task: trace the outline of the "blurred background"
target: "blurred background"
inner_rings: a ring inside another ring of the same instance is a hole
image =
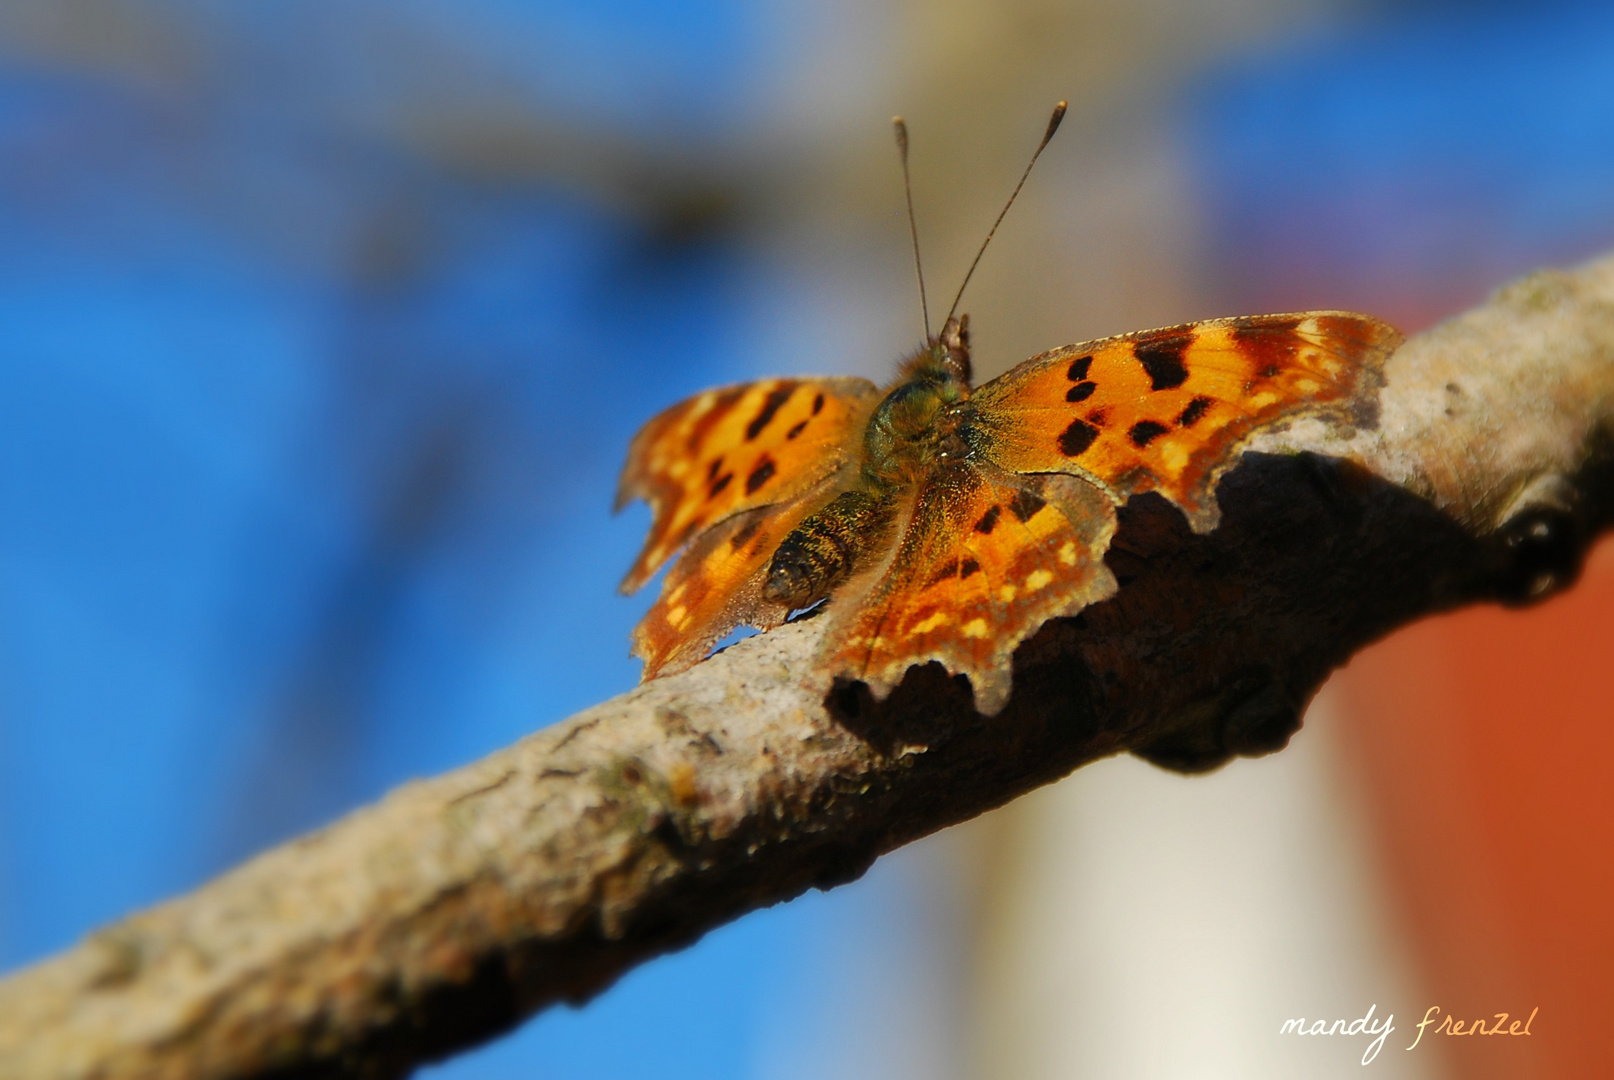
[[[8,0],[0,9],[0,970],[19,967],[415,777],[453,768],[635,683],[626,635],[651,598],[615,595],[649,514],[607,514],[626,440],[656,410],[710,384],[788,372],[887,375],[921,329],[888,116],[906,114],[932,306],[943,305],[1060,97],[1072,110],[970,289],[978,369],[991,376],[1039,350],[1094,336],[1218,315],[1322,307],[1366,309],[1415,333],[1534,266],[1575,262],[1614,248],[1614,11],[1606,3],[1349,0],[827,0],[197,2],[193,0]],[[1122,757],[881,861],[860,883],[752,915],[630,975],[583,1010],[551,1010],[504,1039],[424,1072],[432,1080],[649,1076],[719,1078],[1273,1077],[1355,1075],[1369,1039],[1280,1036],[1285,1019],[1395,1017],[1374,1071],[1399,1077],[1586,1077],[1604,1071],[1614,1002],[1614,805],[1607,659],[1614,648],[1614,549],[1601,548],[1578,589],[1528,613],[1477,610],[1420,624],[1365,652],[1325,689],[1287,752],[1188,780]],[[1529,1038],[1435,1038],[1405,1050],[1429,1005],[1469,1018],[1540,1009]]]

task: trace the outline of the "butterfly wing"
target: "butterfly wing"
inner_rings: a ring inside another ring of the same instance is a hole
[[[791,531],[838,488],[848,470],[842,470],[799,494],[789,503],[741,511],[701,533],[668,572],[659,598],[634,629],[632,652],[644,660],[643,680],[684,670],[703,659],[713,644],[742,623],[765,631],[784,622],[790,608],[763,599],[762,587],[773,552]]]
[[[1115,592],[1115,580],[1101,559],[1116,526],[1113,504],[1092,485],[1064,476],[1016,476],[960,463],[930,476],[920,487],[893,556],[844,588],[831,605],[830,671],[867,682],[877,697],[887,693],[912,665],[938,660],[951,672],[968,675],[979,711],[994,715],[1007,702],[1011,681],[1010,659],[1017,644],[1051,617],[1074,612]]]
[[[620,586],[625,594],[639,589],[669,557],[710,527],[753,508],[790,502],[847,463],[879,391],[872,383],[858,378],[819,378],[815,379],[772,379],[707,391],[670,408],[650,420],[634,438],[618,488],[617,508],[639,497],[651,504],[653,520],[645,545]]]
[[[975,391],[970,400],[980,456],[1006,469],[1024,473],[1062,472],[1089,478],[1106,487],[1117,500],[1154,489],[1182,508],[1196,532],[1214,529],[1220,515],[1212,494],[1220,475],[1233,464],[1244,441],[1259,428],[1304,415],[1370,409],[1384,359],[1400,344],[1401,334],[1378,319],[1346,312],[1321,311],[1212,320],[1074,345],[1033,358]]]

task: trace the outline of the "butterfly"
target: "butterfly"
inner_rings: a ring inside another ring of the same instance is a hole
[[[847,377],[775,378],[705,391],[658,414],[631,440],[616,507],[642,497],[652,508],[650,534],[620,588],[633,593],[678,552],[657,600],[632,634],[647,679],[688,669],[738,625],[766,631],[823,602],[828,623],[815,675],[861,681],[883,698],[912,666],[934,661],[969,680],[978,712],[993,716],[1009,699],[1014,648],[1050,618],[1072,615],[1114,594],[1119,586],[1103,559],[1117,528],[1117,508],[1134,495],[1154,491],[1180,509],[1195,533],[1210,532],[1218,522],[1215,486],[1255,433],[1310,415],[1350,420],[1370,408],[1384,359],[1402,340],[1397,330],[1369,316],[1338,310],[1215,319],[1090,341],[1041,353],[978,388],[972,385],[968,316],[952,317],[904,362],[889,387]]]

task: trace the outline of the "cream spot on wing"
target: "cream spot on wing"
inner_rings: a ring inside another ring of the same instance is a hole
[[[680,604],[670,609],[667,614],[667,620],[669,624],[675,627],[681,626],[685,620],[687,615],[687,609],[684,605]]]
[[[685,592],[687,588],[687,582],[682,582],[675,587],[668,595],[667,600],[671,603],[677,603]]]
[[[1045,569],[1039,569],[1026,576],[1025,585],[1028,592],[1035,592],[1053,582],[1053,574]]]
[[[1316,391],[1320,388],[1320,384],[1316,380],[1309,378],[1303,378],[1296,380],[1295,385],[1297,389],[1305,393],[1312,393]]]
[[[967,638],[984,638],[988,636],[989,630],[986,621],[981,618],[975,618],[961,627],[961,633]]]
[[[672,465],[667,470],[670,476],[676,479],[681,478],[688,472],[688,463],[687,459],[681,458],[672,463]]]
[[[1265,392],[1248,398],[1248,404],[1252,407],[1258,410],[1263,409],[1279,400],[1278,395],[1270,392]]]
[[[1012,585],[1004,585],[999,590],[999,596],[1002,601],[1007,602],[1013,601],[1018,594],[1017,588]]]
[[[1075,543],[1067,541],[1060,549],[1058,553],[1058,558],[1061,563],[1067,566],[1074,566],[1076,561]]]
[[[1188,447],[1180,443],[1170,441],[1161,454],[1164,467],[1168,474],[1175,474],[1180,473],[1186,468],[1190,456]]]
[[[688,415],[690,419],[697,418],[710,410],[715,401],[716,395],[709,391],[700,395],[695,401]],[[693,426],[686,423],[686,427]]]
[[[949,620],[948,613],[938,611],[913,627],[910,632],[914,634],[924,634],[946,624]]]

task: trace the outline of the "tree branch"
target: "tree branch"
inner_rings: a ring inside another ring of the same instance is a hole
[[[885,703],[844,684],[822,700],[801,687],[823,627],[810,619],[743,642],[685,674],[644,685],[457,772],[406,786],[326,829],[271,851],[196,891],[99,931],[71,950],[0,982],[0,1075],[19,1078],[320,1076],[389,1077],[503,1031],[550,1002],[586,1000],[631,967],[752,909],[856,879],[881,853],[996,806],[1096,758],[1126,750],[1188,772],[1283,746],[1320,681],[1358,647],[1421,615],[1478,600],[1530,601],[1571,583],[1592,537],[1614,517],[1614,256],[1569,273],[1542,272],[1506,288],[1485,305],[1411,340],[1389,362],[1378,428],[1339,433],[1313,421],[1264,438],[1220,487],[1223,523],[1211,536],[1192,536],[1180,514],[1152,495],[1130,502],[1109,560],[1123,586],[1117,596],[1075,618],[1051,621],[1017,652],[1012,703],[990,721],[973,713],[967,688],[934,666],[914,670]]]

